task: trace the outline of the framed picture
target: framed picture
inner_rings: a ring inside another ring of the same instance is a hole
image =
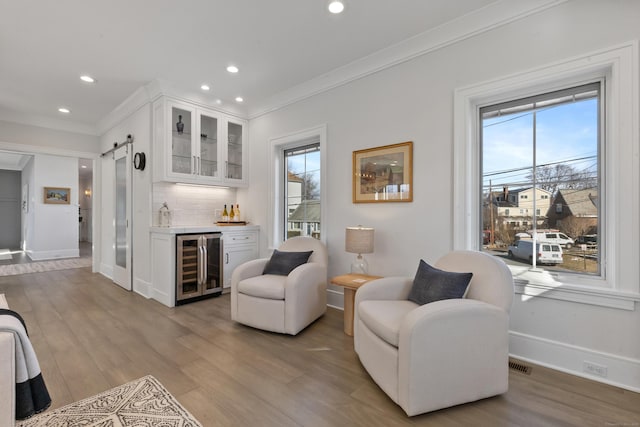
[[[404,202],[412,202],[413,198],[412,175],[412,149],[413,143],[411,141],[356,151],[353,152],[353,203]]]
[[[70,188],[48,187],[44,187],[44,204],[70,204]]]

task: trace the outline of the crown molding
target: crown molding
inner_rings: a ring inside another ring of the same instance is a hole
[[[105,117],[98,122],[97,126],[98,134],[102,135],[112,128],[147,104],[151,103],[161,96],[168,96],[174,99],[188,102],[229,115],[243,119],[247,119],[247,112],[240,108],[235,108],[231,105],[232,108],[225,108],[216,105],[214,98],[195,92],[191,92],[178,89],[171,82],[161,79],[156,79],[138,89],[128,97]]]
[[[263,104],[249,110],[249,119],[253,119],[313,96],[402,63],[501,26],[564,3],[569,0],[529,0],[525,2],[515,2],[511,0],[499,0],[482,8],[451,21],[333,70],[325,74],[283,91],[270,98]]]

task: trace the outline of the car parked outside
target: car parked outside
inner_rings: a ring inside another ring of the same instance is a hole
[[[561,264],[563,261],[563,252],[560,245],[551,243],[536,243],[536,262],[539,264]],[[515,241],[515,244],[508,247],[508,254],[509,258],[517,258],[527,260],[532,264],[533,258],[533,240],[522,240]]]
[[[575,243],[573,239],[565,234],[556,230],[537,230],[535,233],[536,241],[543,243],[554,243],[560,245],[565,248],[569,249],[575,245]],[[528,234],[533,238],[534,234],[531,230]]]

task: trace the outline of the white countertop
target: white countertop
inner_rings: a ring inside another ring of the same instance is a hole
[[[217,232],[221,232],[254,231],[260,230],[258,225],[219,226],[212,224],[213,225],[191,226],[180,226],[164,227],[154,226],[150,227],[150,233],[171,234],[183,234],[198,233]]]

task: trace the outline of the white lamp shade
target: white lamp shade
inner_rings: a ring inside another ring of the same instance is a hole
[[[374,228],[359,227],[347,227],[345,235],[345,249],[347,252],[360,254],[373,253],[374,249]]]

